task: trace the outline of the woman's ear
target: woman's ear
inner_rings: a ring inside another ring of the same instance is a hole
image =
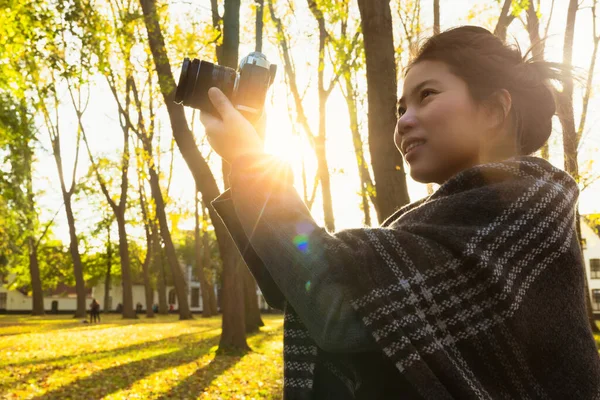
[[[512,107],[512,98],[507,89],[500,89],[493,93],[487,100],[488,114],[490,123],[489,128],[495,130],[502,127],[506,122],[510,122],[509,119]]]

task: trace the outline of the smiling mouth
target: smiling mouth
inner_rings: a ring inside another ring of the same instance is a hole
[[[405,150],[405,155],[407,155],[413,151],[417,148],[418,148],[425,144],[425,141],[417,141],[408,145]]]

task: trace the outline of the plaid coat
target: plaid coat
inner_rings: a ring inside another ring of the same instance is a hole
[[[600,399],[600,363],[586,315],[583,286],[584,272],[582,256],[575,229],[575,215],[578,193],[577,185],[569,175],[541,159],[533,157],[518,157],[499,163],[482,165],[463,171],[445,183],[431,197],[398,211],[382,227],[345,230],[331,234],[315,225],[308,236],[306,246],[293,254],[295,266],[311,268],[309,254],[317,253],[327,261],[329,281],[347,288],[351,294],[350,303],[381,350],[422,399]],[[272,227],[291,215],[314,224],[307,210],[279,195],[292,189],[289,180],[273,178],[264,163],[247,161],[231,170],[232,198],[239,222],[247,238],[242,253],[250,249],[259,260],[266,244],[276,242]],[[295,313],[296,305],[292,301],[286,310],[284,334],[285,379],[284,392],[286,400],[319,398],[314,392],[314,371],[326,364],[326,358],[302,323],[310,316]],[[261,273],[272,285],[272,294],[281,300],[290,296],[277,290],[285,287],[285,271],[266,263]],[[253,207],[240,207],[258,184],[264,192],[264,202]],[[353,377],[338,369],[335,379],[352,382]],[[395,393],[389,398],[402,398],[402,393]]]

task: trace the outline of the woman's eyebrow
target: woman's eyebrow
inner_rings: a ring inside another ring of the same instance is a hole
[[[428,79],[418,84],[411,92],[411,96],[413,96],[418,92],[425,86],[429,85],[430,84],[439,84],[439,81],[435,79]],[[399,106],[405,103],[405,98],[403,95],[398,102],[398,106]]]

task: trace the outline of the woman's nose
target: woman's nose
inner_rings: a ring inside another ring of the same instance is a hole
[[[416,126],[417,120],[414,111],[411,109],[407,109],[402,116],[398,119],[396,129],[397,133],[401,136],[408,132]]]
[[[407,110],[403,115],[398,118],[394,135],[394,142],[398,150],[401,151],[401,146],[402,136],[408,132],[416,126],[416,119],[414,115],[411,110]]]

